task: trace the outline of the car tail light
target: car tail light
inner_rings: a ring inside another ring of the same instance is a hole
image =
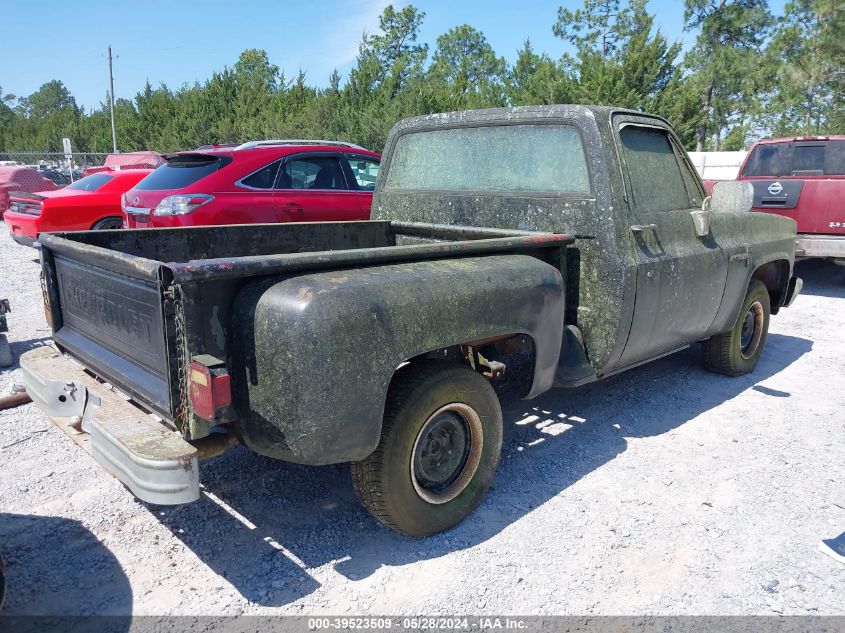
[[[9,205],[8,210],[14,212],[27,215],[40,216],[42,212],[42,202],[29,202],[14,200]]]
[[[120,201],[121,201],[121,210],[125,215],[127,206],[126,201],[126,193],[122,193]]]
[[[231,389],[230,378],[224,362],[207,355],[194,356],[189,366],[189,395],[192,408],[196,415],[208,421],[212,421],[227,417],[225,409],[231,404]]]
[[[214,197],[208,194],[181,194],[164,197],[154,210],[154,214],[159,216],[182,215],[190,213],[196,209],[212,201]]]

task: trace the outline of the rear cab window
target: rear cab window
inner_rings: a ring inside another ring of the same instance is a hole
[[[172,190],[181,189],[190,185],[226,166],[232,161],[232,157],[200,154],[180,154],[166,158],[166,163],[160,166],[138,183],[135,188],[141,190]]]
[[[827,176],[845,176],[845,141],[837,140],[797,141],[758,144],[751,151],[743,167],[742,176],[749,177]]]
[[[572,125],[546,123],[478,126],[414,132],[399,137],[392,155],[384,186],[385,190],[484,192],[528,192],[532,193],[589,195],[591,191],[589,172],[582,139],[578,129]]]

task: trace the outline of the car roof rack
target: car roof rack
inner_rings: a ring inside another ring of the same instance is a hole
[[[328,140],[300,139],[275,139],[273,140],[267,140],[249,141],[234,147],[234,151],[250,149],[261,147],[267,147],[283,145],[330,145],[339,146],[368,151],[367,148],[354,144],[342,141]]]

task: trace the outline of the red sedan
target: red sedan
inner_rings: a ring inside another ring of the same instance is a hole
[[[9,208],[4,215],[4,220],[13,239],[21,244],[32,245],[39,233],[72,230],[93,230],[116,229],[122,226],[121,195],[133,187],[152,170],[145,169],[129,169],[97,173],[83,178],[61,189],[31,193],[17,191],[10,194]]]

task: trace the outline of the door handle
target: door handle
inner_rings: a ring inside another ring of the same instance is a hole
[[[296,203],[291,202],[289,203],[285,203],[282,207],[282,211],[286,211],[292,214],[297,215],[304,213],[304,207]]]
[[[639,233],[643,232],[647,230],[651,230],[653,231],[657,229],[657,225],[653,223],[649,224],[639,225],[631,225],[630,230],[635,233]]]

